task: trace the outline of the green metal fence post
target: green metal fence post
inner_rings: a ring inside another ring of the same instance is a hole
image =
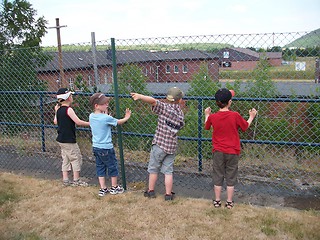
[[[198,150],[198,171],[201,172],[202,172],[202,138],[202,131],[203,127],[202,118],[202,109],[203,104],[202,99],[198,99]]]
[[[121,118],[120,115],[119,101],[118,92],[117,72],[116,54],[115,43],[115,39],[113,38],[111,38],[111,44],[112,58],[113,76],[114,92],[115,96],[116,112],[116,116],[119,120]],[[125,170],[123,153],[122,136],[122,129],[120,125],[117,125],[118,137],[119,152],[120,158],[121,167],[122,179],[122,184],[125,190],[126,189],[127,189],[126,185],[126,181]]]
[[[43,100],[43,96],[41,93],[40,98],[40,110],[41,126],[41,131],[42,147],[42,151],[45,152],[46,152],[45,133],[45,127],[44,114],[43,103],[44,105]]]

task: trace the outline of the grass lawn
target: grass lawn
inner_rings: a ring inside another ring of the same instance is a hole
[[[144,198],[141,191],[129,191],[119,195],[108,195],[104,197],[97,197],[98,186],[82,187],[63,187],[60,181],[38,179],[21,175],[0,172],[0,239],[26,239],[30,240],[47,239],[320,239],[320,212],[314,210],[304,211],[286,208],[279,209],[238,204],[231,210],[223,208],[215,209],[210,201],[205,199],[196,199],[179,197],[169,202],[164,201],[163,196],[159,196],[155,199]]]

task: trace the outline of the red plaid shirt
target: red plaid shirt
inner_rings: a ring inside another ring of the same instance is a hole
[[[177,147],[177,134],[180,129],[182,129],[185,124],[184,121],[184,115],[181,109],[179,104],[173,104],[161,102],[157,99],[156,105],[151,108],[153,112],[158,115],[158,123],[154,138],[152,144],[158,145],[165,152],[169,154],[175,154]]]

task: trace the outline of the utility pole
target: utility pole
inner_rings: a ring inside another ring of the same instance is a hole
[[[59,22],[59,18],[56,18],[56,26],[54,27],[49,27],[49,29],[56,28],[57,34],[58,53],[59,55],[58,59],[59,61],[59,66],[60,78],[59,87],[60,87],[66,83],[65,80],[63,64],[62,58],[62,54],[61,41],[60,28],[65,27],[67,27],[67,25],[60,26]]]
[[[94,77],[95,75],[95,85],[98,89],[98,84],[100,83],[99,78],[98,70],[97,65],[96,46],[95,35],[95,33],[93,32],[91,32],[92,51],[93,57]]]

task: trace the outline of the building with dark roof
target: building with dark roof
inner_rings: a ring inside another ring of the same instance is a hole
[[[253,70],[257,65],[260,59],[263,58],[267,60],[271,66],[280,66],[282,61],[282,52],[256,52],[252,50],[244,48],[225,48],[218,51],[217,55],[219,58],[219,63],[220,67],[232,70]]]
[[[195,50],[163,51],[129,50],[116,51],[117,72],[121,72],[122,67],[128,64],[134,64],[140,68],[142,73],[146,78],[148,82],[164,83],[177,82],[186,82],[191,79],[193,74],[197,73],[202,65],[207,68],[212,80],[218,81],[219,75],[218,56]],[[52,57],[52,61],[48,62],[46,66],[38,68],[38,78],[48,83],[49,90],[53,91],[62,86],[77,90],[74,84],[76,79],[80,78],[89,87],[101,84],[110,84],[113,80],[112,60],[111,49],[104,51],[97,51],[94,55],[91,51],[87,52],[62,52],[63,73],[64,79],[60,78],[59,56],[57,52],[49,53]]]

